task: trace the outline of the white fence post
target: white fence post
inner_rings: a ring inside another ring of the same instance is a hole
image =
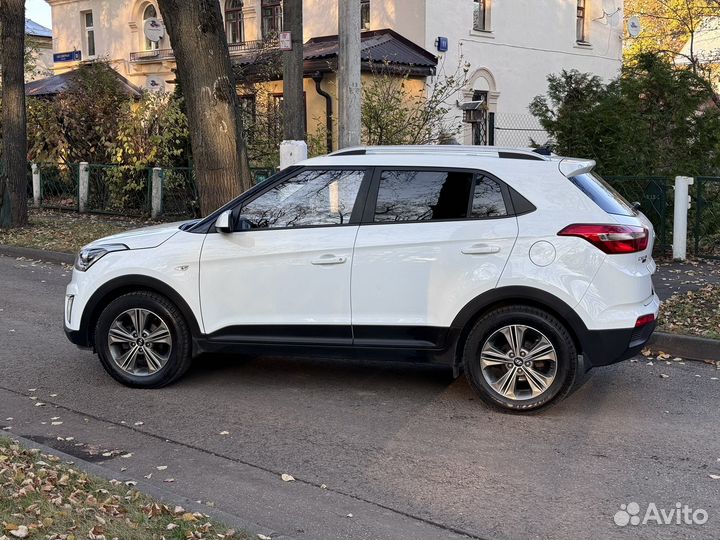
[[[283,140],[280,145],[280,170],[284,169],[306,159],[307,159],[307,145],[305,141],[299,140]]]
[[[32,178],[33,200],[34,207],[39,208],[41,203],[41,186],[40,169],[36,163],[32,163],[31,166],[32,174]]]
[[[162,193],[163,189],[162,182],[162,169],[158,167],[154,167],[152,170],[151,183],[151,218],[155,220],[159,218],[162,214]]]
[[[87,207],[89,195],[89,165],[86,161],[79,164],[79,173],[78,196],[78,208],[80,213],[87,212]]]
[[[674,260],[685,260],[687,256],[687,242],[688,210],[690,205],[689,188],[694,182],[693,177],[677,176],[675,180],[674,207],[673,236],[672,247]]]

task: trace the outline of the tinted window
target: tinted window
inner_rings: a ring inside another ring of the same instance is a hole
[[[500,185],[495,181],[487,177],[482,176],[478,176],[475,187],[472,204],[471,217],[476,218],[482,218],[503,216],[507,215],[507,213]]]
[[[306,170],[293,177],[275,186],[243,207],[240,216],[250,222],[252,228],[281,228],[326,225],[339,225],[348,223],[365,171],[341,170]]]
[[[382,223],[389,222],[429,221],[467,218],[469,201],[474,175],[465,172],[419,171],[384,171],[381,176],[378,193],[374,221]]]
[[[596,173],[592,172],[571,177],[570,181],[575,185],[601,208],[608,213],[619,215],[634,216],[635,212],[631,206],[618,192]]]

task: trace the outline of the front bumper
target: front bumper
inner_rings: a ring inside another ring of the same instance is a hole
[[[583,356],[588,360],[590,367],[604,366],[622,361],[632,357],[639,353],[650,338],[656,326],[656,321],[636,328],[601,330],[589,330],[581,339],[583,351]]]
[[[91,347],[87,339],[87,334],[79,330],[73,330],[64,325],[64,329],[66,336],[70,342],[82,349],[90,349]]]

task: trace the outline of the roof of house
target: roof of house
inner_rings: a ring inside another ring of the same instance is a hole
[[[41,25],[30,19],[26,18],[25,21],[25,34],[30,36],[52,38],[52,30]]]
[[[364,71],[371,71],[375,65],[386,65],[389,69],[421,76],[429,76],[434,74],[438,61],[436,56],[394,31],[389,29],[364,32],[361,35],[361,66]],[[337,35],[312,38],[304,44],[304,72],[329,71],[336,68],[339,48],[339,41]],[[272,48],[254,51],[231,57],[232,63],[239,68],[252,68],[253,64],[259,63],[265,55],[274,53]]]
[[[50,96],[59,94],[67,90],[77,70],[73,70],[58,75],[26,83],[25,88],[25,92],[27,96],[37,97],[42,96]],[[142,90],[128,81],[125,77],[113,70],[113,72],[118,79],[125,93],[133,97],[141,97]]]
[[[434,69],[437,64],[437,58],[431,53],[390,29],[365,32],[361,33],[361,58],[363,62],[388,62],[401,65],[423,67]],[[311,38],[304,46],[304,59],[325,59],[337,56],[339,49],[338,35]]]

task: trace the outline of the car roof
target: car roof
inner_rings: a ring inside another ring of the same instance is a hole
[[[563,157],[555,154],[540,153],[534,148],[513,148],[489,146],[445,145],[406,145],[404,146],[362,146],[343,149],[324,156],[309,159],[297,164],[305,166],[400,166],[447,167],[458,168],[509,169],[551,165],[567,176],[571,176],[592,170],[595,165],[593,160]]]

